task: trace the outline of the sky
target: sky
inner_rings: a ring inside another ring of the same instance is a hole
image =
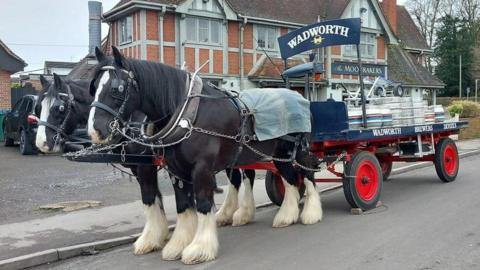
[[[51,61],[70,61],[75,62],[81,60],[88,52],[88,0],[0,0],[0,39],[15,53],[27,62],[26,72],[42,69],[46,60]],[[103,8],[104,12],[109,10],[120,0],[102,0]],[[102,38],[107,34],[108,28],[107,24],[102,24]],[[407,0],[397,0],[397,4],[404,4]]]
[[[0,0],[0,39],[16,54],[26,61],[28,65],[24,70],[29,71],[35,70],[43,68],[45,60],[52,61],[80,61],[88,52],[88,0]],[[110,10],[119,0],[102,0],[103,8],[104,12]],[[106,35],[108,28],[107,24],[102,24],[102,37]]]

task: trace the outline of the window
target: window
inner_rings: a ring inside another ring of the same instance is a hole
[[[214,44],[221,44],[222,38],[222,33],[221,28],[222,24],[220,20],[196,17],[186,17],[187,35],[187,41],[194,42]]]
[[[376,38],[375,34],[369,33],[361,33],[360,44],[360,49],[361,57],[364,58],[376,58]],[[343,48],[343,56],[352,57],[357,57],[356,45],[344,45]]]
[[[257,46],[260,48],[274,50],[276,47],[276,40],[278,36],[278,33],[276,28],[263,26],[258,26],[256,27],[257,31],[257,38],[256,36],[257,42]]]
[[[119,22],[119,43],[122,44],[132,42],[132,16],[127,16],[129,17],[122,18]]]

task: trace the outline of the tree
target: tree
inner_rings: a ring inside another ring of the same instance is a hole
[[[434,56],[438,64],[435,70],[435,74],[447,85],[443,94],[445,96],[454,96],[458,95],[459,73],[459,58],[462,54],[462,86],[468,86],[472,85],[472,80],[469,71],[472,64],[472,51],[474,43],[474,37],[471,35],[468,21],[447,15],[441,19],[437,34],[434,50]]]

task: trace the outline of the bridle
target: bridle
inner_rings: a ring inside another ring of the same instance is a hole
[[[58,93],[58,95],[67,97],[67,108],[65,117],[62,122],[58,127],[49,123],[50,122],[44,121],[38,121],[38,126],[42,125],[47,127],[55,131],[56,132],[54,136],[53,137],[54,142],[54,146],[58,145],[63,141],[68,138],[77,139],[79,139],[75,137],[70,135],[65,132],[67,124],[70,118],[70,116],[72,112],[72,107],[75,101],[69,85],[67,83],[67,94],[63,93]]]
[[[130,89],[133,85],[133,89],[138,92],[138,85],[134,77],[133,72],[125,69],[119,69],[128,75],[126,85],[122,84],[122,80],[118,77],[116,71],[117,69],[113,66],[104,66],[99,70],[106,71],[113,71],[115,77],[112,82],[111,92],[111,96],[114,98],[123,101],[117,112],[109,106],[103,103],[98,101],[94,101],[91,105],[91,107],[95,107],[107,112],[114,117],[112,121],[108,124],[112,135],[120,126],[124,127],[128,121],[123,118],[126,108],[128,100],[130,96]]]

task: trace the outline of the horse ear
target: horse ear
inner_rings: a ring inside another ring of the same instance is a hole
[[[125,68],[127,68],[126,64],[126,60],[125,58],[118,49],[114,46],[112,46],[112,50],[114,58],[115,63],[120,67]]]
[[[42,75],[40,75],[40,81],[43,89],[47,89],[50,85],[50,82]]]
[[[98,62],[101,62],[106,59],[106,57],[104,53],[97,47],[95,47],[95,55],[97,59]]]
[[[61,77],[55,73],[53,73],[54,81],[55,88],[61,89],[63,84],[63,81]]]

